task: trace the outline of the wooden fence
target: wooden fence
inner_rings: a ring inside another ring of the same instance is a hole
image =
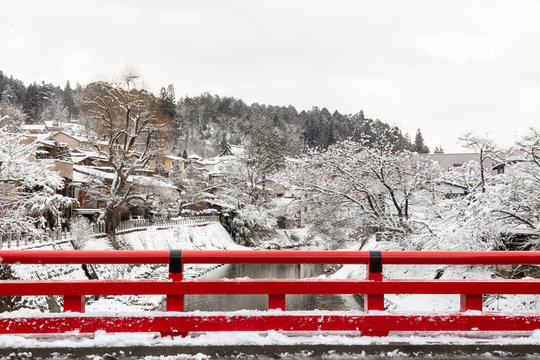
[[[139,230],[144,230],[150,227],[154,226],[159,229],[172,227],[175,226],[186,226],[204,224],[215,222],[219,222],[219,217],[215,215],[209,216],[194,216],[178,219],[160,219],[153,221],[147,219],[122,221],[116,230],[116,234],[121,234]],[[99,236],[105,235],[105,223],[99,223],[97,224],[93,224],[93,229],[94,235]]]
[[[25,247],[33,248],[39,244],[54,243],[71,240],[71,232],[60,229],[47,229],[37,233],[15,233],[0,235],[0,248]]]
[[[10,234],[0,235],[0,248],[31,248],[50,243],[54,244],[65,241],[69,241],[73,238],[70,231],[58,229],[48,229],[37,234]],[[153,221],[145,220],[132,220],[122,221],[116,231],[117,235],[134,231],[145,230],[150,227],[154,226],[160,229],[169,228],[175,226],[187,226],[205,224],[219,222],[219,217],[215,215],[210,216],[195,216],[178,219],[170,220],[161,219]],[[93,235],[97,237],[105,236],[105,223],[92,224]]]

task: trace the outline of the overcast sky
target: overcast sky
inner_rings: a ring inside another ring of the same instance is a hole
[[[208,92],[241,98],[249,104],[255,102],[277,105],[293,105],[300,110],[316,106],[353,114],[363,109],[366,116],[397,125],[413,137],[419,127],[431,149],[440,144],[447,152],[464,151],[457,144],[457,137],[467,131],[488,134],[502,145],[509,145],[530,126],[540,127],[540,1],[491,0],[361,1],[253,1],[31,1],[19,0],[0,2],[0,70],[28,83],[45,81],[64,86],[66,80],[83,84],[118,73],[127,66],[136,67],[143,77],[146,87],[157,93],[162,86],[173,83],[177,98]]]

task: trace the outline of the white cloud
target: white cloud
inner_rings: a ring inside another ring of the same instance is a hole
[[[21,1],[2,4],[5,15],[0,23],[0,69],[27,82],[44,80],[62,85],[68,80],[86,83],[106,74],[117,72],[128,63],[140,69],[148,87],[155,91],[172,82],[178,96],[208,91],[242,98],[247,102],[292,105],[305,109],[314,105],[353,114],[362,108],[368,116],[399,125],[413,136],[418,127],[431,147],[441,144],[447,151],[457,151],[457,137],[466,131],[490,132],[497,141],[508,146],[518,132],[538,123],[539,109],[535,104],[540,92],[540,22],[540,3],[533,1],[397,1],[200,1],[188,2],[166,1],[97,1],[77,2],[65,1]]]

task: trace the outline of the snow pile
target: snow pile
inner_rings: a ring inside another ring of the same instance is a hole
[[[120,243],[125,244],[128,248],[136,250],[186,249],[241,249],[245,248],[234,243],[224,228],[219,223],[213,223],[202,226],[178,226],[167,229],[159,230],[155,227],[150,227],[147,231],[141,232],[135,232],[128,234],[118,236]]]

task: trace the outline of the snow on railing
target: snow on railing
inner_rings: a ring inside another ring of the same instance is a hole
[[[145,219],[141,219],[122,221],[116,229],[116,234],[120,234],[140,230],[144,230],[150,227],[154,226],[159,229],[167,228],[175,226],[187,226],[205,224],[219,222],[219,217],[216,215],[211,215],[209,216],[193,216],[177,219],[159,219],[152,221]],[[105,223],[100,223],[96,224],[93,224],[93,231],[95,236],[102,236],[106,234],[105,229]]]

